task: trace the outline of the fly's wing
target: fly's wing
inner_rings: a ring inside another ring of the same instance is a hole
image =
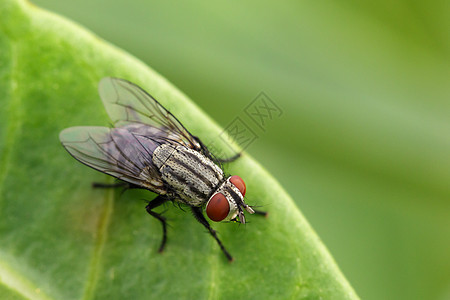
[[[165,139],[169,142],[174,141],[185,146],[199,151],[203,149],[195,137],[191,135],[181,123],[168,111],[158,102],[154,98],[139,87],[132,83],[122,79],[108,77],[102,79],[99,84],[99,93],[108,114],[116,127],[124,127],[139,124],[151,127],[156,128],[155,133],[158,136],[152,136],[161,139]]]
[[[152,153],[162,142],[133,133],[126,129],[122,128],[90,127],[72,127],[64,130],[60,133],[60,140],[67,151],[76,159],[82,163],[97,170],[134,185],[149,189],[159,194],[164,194],[167,192],[157,167],[152,163]]]

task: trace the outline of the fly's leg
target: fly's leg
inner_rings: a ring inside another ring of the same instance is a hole
[[[211,228],[210,224],[208,222],[205,218],[200,207],[191,207],[193,213],[196,220],[202,224],[209,232],[214,238],[227,258],[230,262],[233,261],[233,257],[230,254],[225,248],[219,238],[218,238],[215,230]]]
[[[130,186],[131,185],[125,182],[120,182],[109,184],[111,183],[103,183],[93,182],[92,185],[93,188],[116,188],[120,187],[129,188]]]
[[[232,162],[238,159],[241,155],[241,153],[238,153],[233,156],[228,158],[217,158],[217,161],[221,163],[227,163]]]
[[[206,146],[198,137],[194,137],[201,147],[201,152],[210,159],[219,163],[227,163],[232,162],[239,158],[241,155],[241,153],[238,153],[231,157],[227,158],[216,158],[212,156],[210,151],[208,150]]]
[[[167,199],[169,198],[159,195],[154,200],[150,201],[146,207],[146,210],[148,214],[149,214],[160,221],[162,225],[163,231],[163,236],[159,249],[160,254],[164,249],[166,243],[167,237],[167,225],[166,218],[164,217],[160,214],[153,211],[153,209],[161,205],[170,199]]]
[[[265,216],[263,217],[267,217],[268,216],[268,212],[264,211],[257,210],[252,208],[253,209],[255,214]]]
[[[93,184],[92,182],[92,187],[95,188],[107,189],[112,188],[123,188],[121,192],[121,195],[126,191],[130,189],[138,189],[142,188],[138,186],[130,183],[124,182],[118,182],[110,184],[108,183],[100,183],[94,182]]]

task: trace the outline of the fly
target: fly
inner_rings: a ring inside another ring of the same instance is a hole
[[[60,140],[65,149],[77,160],[90,167],[121,180],[120,184],[97,184],[97,187],[112,187],[123,185],[133,188],[147,189],[159,195],[146,205],[146,211],[161,222],[164,234],[158,251],[162,252],[166,244],[167,228],[166,218],[153,209],[169,201],[181,203],[190,207],[194,216],[209,232],[215,239],[228,260],[232,261],[232,258],[203,214],[204,209],[209,219],[215,222],[233,221],[245,224],[244,210],[251,214],[266,214],[252,208],[244,202],[246,186],[242,178],[236,175],[227,177],[220,166],[224,162],[236,160],[240,155],[227,159],[215,159],[200,139],[191,134],[177,119],[149,94],[136,85],[126,80],[108,77],[101,80],[99,84],[99,93],[108,114],[114,123],[114,128],[87,126],[66,128],[60,134]]]

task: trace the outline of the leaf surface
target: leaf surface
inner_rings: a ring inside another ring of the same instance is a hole
[[[157,250],[161,237],[160,223],[147,215],[143,199],[150,200],[156,196],[148,191],[130,191],[96,190],[91,188],[91,182],[111,182],[110,178],[82,165],[69,156],[60,144],[58,134],[62,129],[73,126],[104,126],[110,123],[97,92],[97,84],[102,77],[113,76],[130,80],[149,92],[178,118],[191,133],[198,136],[207,144],[213,141],[227,154],[234,152],[218,138],[221,129],[170,83],[141,62],[65,19],[37,8],[24,1],[5,0],[0,5],[0,151],[0,290],[11,299],[31,298],[36,299],[163,299],[247,299],[252,298],[295,299],[357,299],[356,295],[317,236],[287,193],[262,167],[246,154],[227,168],[227,173],[238,174],[247,182],[247,202],[251,205],[260,205],[270,213],[268,218],[249,216],[246,226],[235,224],[213,224],[223,242],[235,258],[234,263],[228,263],[215,242],[189,213],[170,205],[163,209],[170,223],[167,248],[162,255]]]

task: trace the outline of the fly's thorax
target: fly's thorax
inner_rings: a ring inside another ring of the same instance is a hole
[[[177,147],[170,144],[163,144],[159,146],[158,146],[153,153],[152,158],[153,163],[160,169],[172,155],[175,151],[176,151]]]
[[[206,205],[206,214],[211,220],[216,222],[225,221],[234,221],[238,219],[240,223],[245,223],[245,219],[243,209],[250,213],[254,213],[253,209],[244,202],[244,199],[246,188],[244,181],[238,176],[230,176],[217,188],[208,201]]]
[[[170,189],[176,193],[180,201],[191,206],[200,206],[204,204],[214,192],[219,184],[223,181],[223,171],[212,161],[201,153],[192,149],[183,146],[168,144],[163,144],[154,150],[152,158],[153,162],[159,169],[161,173],[161,178],[166,182]]]

